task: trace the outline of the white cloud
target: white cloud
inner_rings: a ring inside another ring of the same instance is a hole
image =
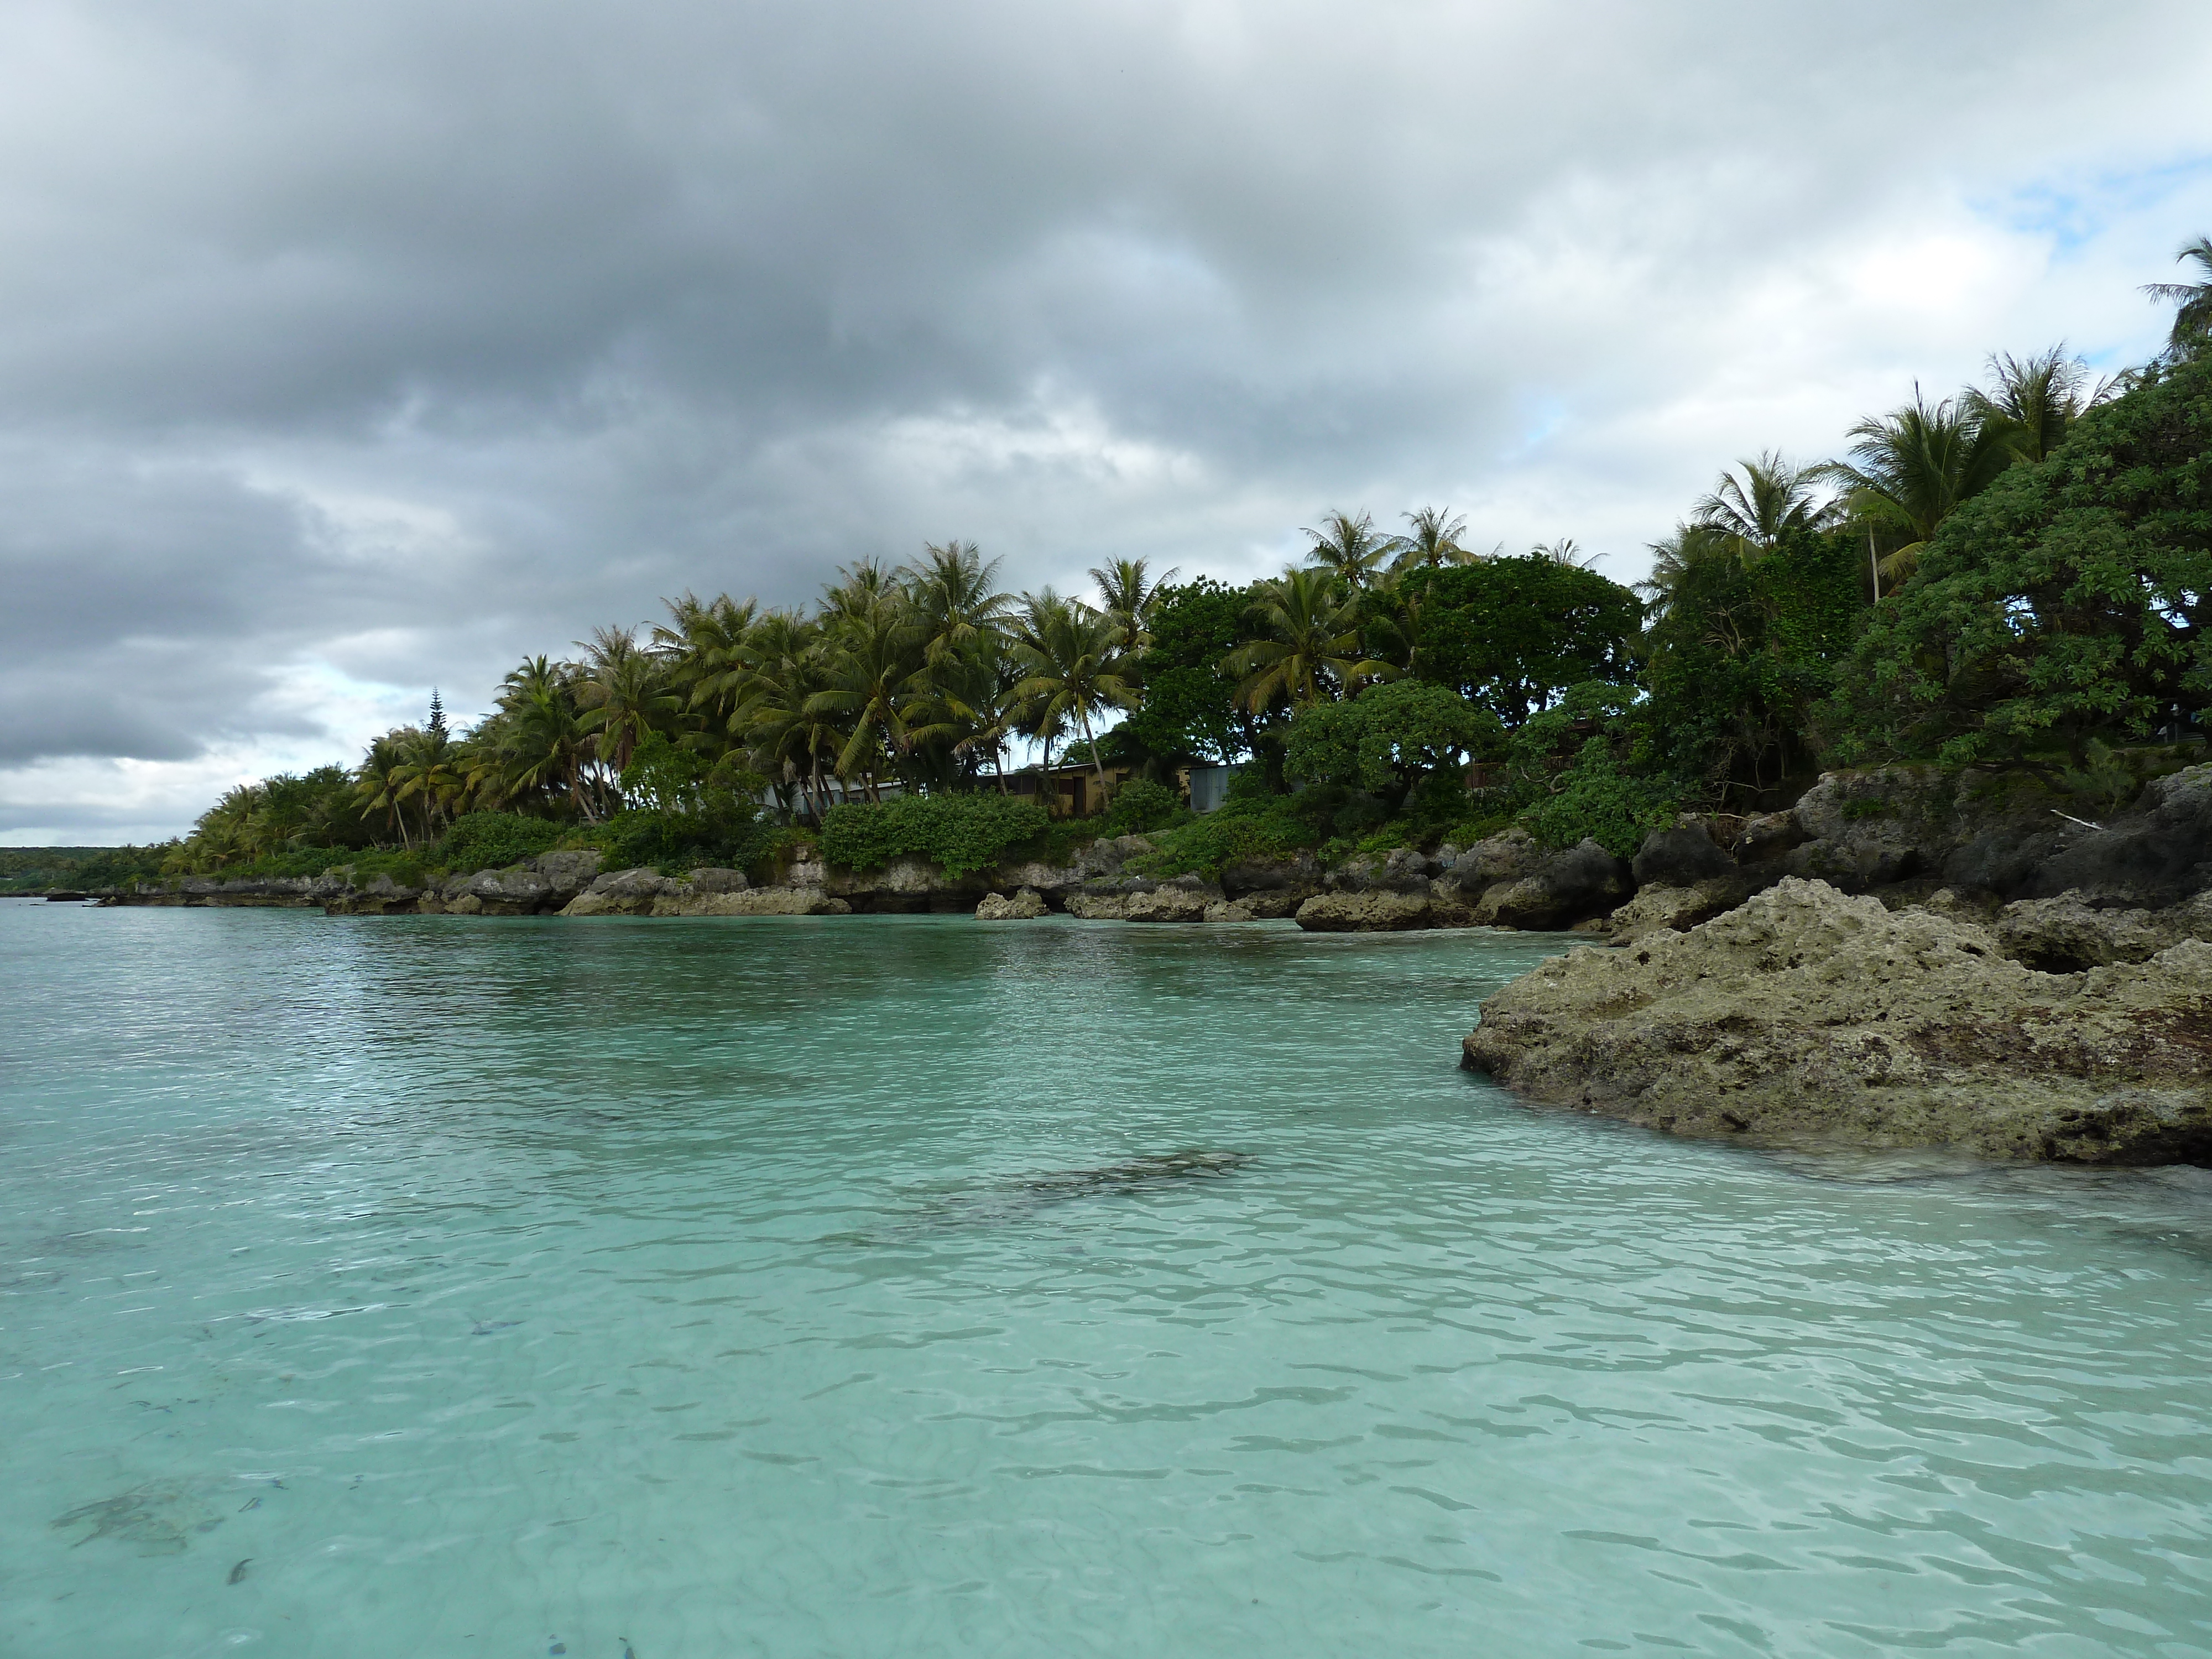
[[[2212,151],[2201,130],[2212,16],[2158,3],[1703,8],[1694,17],[1625,4],[1076,0],[1047,9],[957,0],[921,12],[866,0],[793,9],[704,0],[617,10],[589,1],[304,9],[269,0],[28,0],[0,14],[0,692],[35,714],[0,736],[0,833],[182,827],[227,780],[342,757],[441,685],[457,708],[483,708],[507,666],[692,587],[801,599],[838,563],[973,537],[1020,583],[1080,586],[1085,567],[1124,553],[1242,579],[1279,565],[1321,510],[1452,503],[1485,544],[1577,538],[1621,580],[1727,462],[1765,447],[1832,453],[1851,420],[2062,337],[2107,366],[2141,358],[2164,325],[2136,289],[2212,221]]]

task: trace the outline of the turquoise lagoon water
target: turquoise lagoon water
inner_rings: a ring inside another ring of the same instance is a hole
[[[1283,925],[1204,929],[903,919],[491,923],[0,905],[0,1653],[67,1659],[175,1656],[1193,1656],[2212,1652],[2212,1199],[2204,1173],[1976,1172],[1936,1160],[1765,1157],[1522,1108],[1453,1065],[1480,997],[1561,941],[1463,934],[1310,939]],[[1212,1176],[1079,1173],[1193,1149],[1248,1160]]]

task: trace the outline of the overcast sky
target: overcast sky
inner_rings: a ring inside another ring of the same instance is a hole
[[[461,714],[483,710],[506,668],[610,622],[643,623],[682,590],[803,600],[838,563],[974,538],[1015,585],[1081,589],[1086,567],[1125,554],[1240,580],[1279,568],[1322,511],[1449,504],[1483,547],[1573,537],[1623,581],[1724,464],[1766,447],[1823,458],[1858,416],[1976,376],[1986,353],[2068,343],[2108,368],[2142,358],[2166,325],[2140,292],[2212,218],[2212,8],[2198,3],[1434,4],[1392,0],[9,0],[0,36],[0,842],[106,842],[176,834],[229,783],[356,754],[371,732],[420,715],[434,683]]]

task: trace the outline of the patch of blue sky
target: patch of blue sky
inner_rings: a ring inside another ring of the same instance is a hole
[[[2116,222],[2154,212],[2194,186],[2212,185],[2212,150],[2153,165],[2100,173],[2063,181],[2048,179],[2025,185],[2004,195],[1968,201],[1970,210],[2011,231],[2047,238],[2058,261],[2073,259],[2112,229]]]
[[[1513,453],[1522,456],[1533,453],[1564,429],[1571,416],[1564,401],[1553,398],[1535,399]]]

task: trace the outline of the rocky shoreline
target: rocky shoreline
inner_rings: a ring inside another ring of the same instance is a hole
[[[1485,1001],[1462,1062],[1534,1100],[1685,1134],[1860,1146],[1952,1146],[1990,1158],[2095,1164],[2212,1163],[2212,907],[2200,902],[2125,932],[2142,946],[2182,935],[2143,957],[2051,973],[2008,954],[2003,933],[1941,905],[1890,911],[1875,897],[1847,896],[1825,882],[1794,878],[1684,934],[1657,930],[1624,951],[1583,949],[1552,959]]]
[[[1003,924],[1063,914],[1080,920],[1205,925],[1287,918],[1310,933],[1462,927],[1577,931],[1603,943],[1555,957],[1486,1001],[1462,1059],[1529,1099],[1685,1133],[1773,1141],[1954,1146],[1988,1157],[2108,1164],[2212,1163],[2212,764],[2153,780],[2130,809],[2100,825],[2000,781],[1900,768],[1826,776],[1790,811],[1758,817],[1685,816],[1621,860],[1593,842],[1548,852],[1516,828],[1466,848],[1407,848],[1327,869],[1311,857],[1225,868],[1218,881],[1139,873],[1153,844],[1139,835],[1095,842],[1063,866],[1024,862],[957,878],[915,858],[862,872],[801,860],[764,885],[732,869],[603,871],[597,852],[558,852],[413,888],[383,877],[184,882],[90,896],[106,905],[305,906],[339,915],[814,916],[938,911]]]
[[[1025,861],[957,878],[912,857],[866,872],[799,860],[763,884],[734,870],[702,868],[674,877],[647,869],[605,871],[597,852],[557,852],[412,887],[381,875],[357,884],[343,871],[312,878],[230,880],[204,878],[88,896],[113,905],[316,906],[335,915],[642,916],[969,913],[995,921],[1063,914],[1085,920],[1194,923],[1290,919],[1316,933],[1475,927],[1584,932],[1624,945],[1654,932],[1686,932],[1791,878],[1819,879],[1843,894],[1872,895],[1893,910],[1938,902],[1996,928],[2007,952],[2051,970],[2147,958],[2180,936],[2153,916],[2212,888],[2212,764],[2154,780],[2130,811],[2105,827],[2066,817],[2037,790],[2002,794],[1990,779],[1905,768],[1827,775],[1788,811],[1762,816],[1690,815],[1648,836],[1632,860],[1617,859],[1594,842],[1548,851],[1516,827],[1466,848],[1405,848],[1325,868],[1309,854],[1274,863],[1231,865],[1214,880],[1139,873],[1154,845],[1141,835],[1098,840],[1062,866]]]
[[[2033,799],[1978,799],[1956,779],[1903,772],[1826,779],[1790,814],[1801,841],[1776,859],[1723,869],[1682,828],[1645,847],[1676,857],[1680,879],[1647,884],[1609,919],[1611,950],[1582,949],[1553,959],[1485,1001],[1462,1059],[1536,1103],[1600,1114],[1673,1133],[1771,1143],[1953,1147],[1987,1158],[2084,1164],[2212,1164],[2212,768],[2197,766],[2150,782],[2130,810],[2101,826]]]

